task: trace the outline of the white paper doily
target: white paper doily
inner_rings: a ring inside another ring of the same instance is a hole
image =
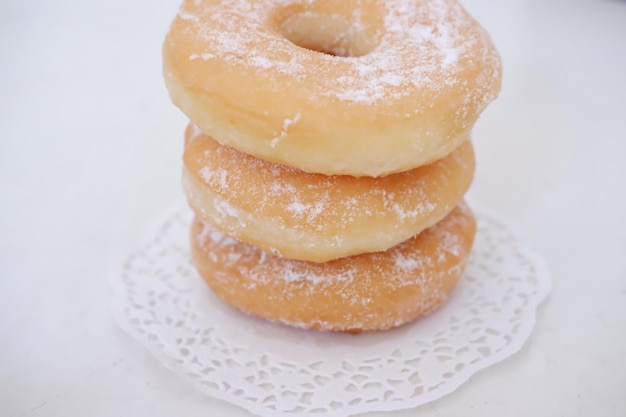
[[[268,417],[281,416],[287,413],[319,413],[326,416],[339,417],[374,411],[387,411],[410,408],[432,401],[452,392],[476,372],[504,359],[519,350],[530,334],[535,321],[536,307],[550,290],[550,277],[542,258],[522,246],[506,224],[487,215],[478,214],[478,232],[466,272],[449,300],[432,314],[414,323],[389,331],[356,335],[327,333],[297,329],[270,323],[244,315],[226,305],[211,293],[191,265],[188,247],[189,226],[192,216],[188,210],[180,209],[155,231],[140,250],[127,258],[120,273],[114,277],[114,314],[120,326],[137,339],[163,363],[206,393],[244,408],[257,415]]]

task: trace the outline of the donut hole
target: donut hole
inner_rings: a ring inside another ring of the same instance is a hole
[[[312,51],[339,57],[360,57],[368,54],[377,46],[378,41],[374,27],[365,19],[353,12],[348,15],[331,11],[301,10],[295,12],[285,13],[278,26],[279,32],[289,41],[299,47]]]

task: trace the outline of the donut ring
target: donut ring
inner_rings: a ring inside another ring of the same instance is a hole
[[[471,143],[466,141],[450,155],[429,165],[379,178],[343,176],[329,176],[307,173],[281,165],[261,160],[218,143],[190,125],[187,129],[184,156],[183,185],[189,204],[200,219],[223,233],[283,257],[314,262],[323,262],[345,256],[385,250],[417,234],[445,217],[461,199],[471,184],[474,172],[474,155]]]
[[[200,274],[215,294],[228,303],[244,312],[273,321],[311,329],[356,332],[387,329],[407,323],[431,311],[443,302],[455,286],[463,271],[475,235],[475,220],[468,208],[462,203],[443,220],[420,234],[386,251],[343,258],[323,264],[289,260],[269,254],[255,247],[225,236],[196,219],[191,232],[192,259]]]
[[[467,136],[482,110],[498,95],[501,81],[499,57],[487,33],[455,0],[192,0],[185,0],[167,35],[163,49],[165,80],[174,103],[208,135],[225,144],[257,157],[310,172],[359,176],[379,176],[411,169],[438,160],[460,145]]]

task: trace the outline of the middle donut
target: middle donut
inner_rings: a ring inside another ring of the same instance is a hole
[[[183,185],[189,204],[199,218],[225,234],[285,258],[315,262],[323,262],[351,255],[385,250],[416,235],[445,217],[459,202],[471,184],[475,167],[474,152],[469,139],[446,157],[428,165],[378,178],[342,175],[330,176],[308,173],[282,165],[262,160],[220,144],[204,134],[195,125],[189,125],[186,131],[184,158]]]

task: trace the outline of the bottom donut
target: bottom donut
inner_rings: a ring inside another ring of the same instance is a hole
[[[285,259],[268,253],[256,247],[223,235],[197,219],[193,222],[191,234],[192,261],[200,274],[215,294],[231,305],[246,313],[273,321],[299,327],[330,331],[361,332],[387,329],[408,323],[430,312],[442,303],[454,288],[463,272],[473,243],[476,227],[474,216],[465,203],[461,202],[446,218],[418,235],[385,251],[345,257],[324,263],[315,263]]]

